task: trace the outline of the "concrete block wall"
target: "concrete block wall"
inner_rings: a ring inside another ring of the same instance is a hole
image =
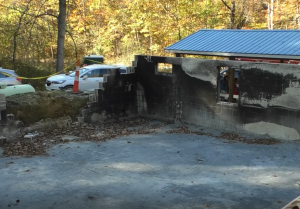
[[[173,120],[175,113],[174,107],[175,105],[174,100],[173,79],[173,75],[165,75],[156,72],[156,62],[148,61],[145,57],[141,57],[141,59],[136,60],[137,65],[136,69],[138,90],[137,104],[140,115],[156,119],[167,120]]]
[[[168,120],[179,121],[235,131],[247,131],[262,134],[268,134],[272,137],[291,140],[295,139],[299,139],[300,128],[299,124],[300,100],[300,66],[295,65],[241,62],[235,61],[205,60],[185,58],[165,57],[156,57],[152,56],[150,61],[146,56],[140,56],[135,57],[137,78],[141,90],[138,94],[145,94],[142,101],[143,107],[143,116]],[[231,67],[240,69],[240,98],[237,103],[217,102],[218,90],[219,67]],[[172,75],[165,76],[156,73],[156,65],[159,63],[169,63],[173,65],[173,70]]]
[[[137,114],[136,95],[136,85],[137,81],[136,76],[132,67],[130,67],[125,74],[120,74],[120,70],[113,70],[109,71],[107,75],[104,75],[104,81],[99,84],[99,89],[95,89],[94,95],[90,96],[90,100],[88,103],[88,107],[81,110],[81,117],[79,118],[82,122],[89,123],[104,123],[108,121],[115,120],[120,117],[125,117]]]

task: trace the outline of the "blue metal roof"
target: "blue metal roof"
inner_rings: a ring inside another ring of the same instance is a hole
[[[300,59],[300,30],[200,30],[165,48],[165,52],[184,54],[194,54],[215,56],[238,57],[258,57],[265,58],[288,59]]]

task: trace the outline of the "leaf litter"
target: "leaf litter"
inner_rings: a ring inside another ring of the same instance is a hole
[[[36,133],[37,137],[30,142],[25,142],[23,137],[20,137],[14,140],[10,141],[3,145],[3,150],[2,157],[16,156],[31,157],[37,155],[43,155],[47,156],[47,149],[56,144],[62,144],[70,142],[70,140],[63,139],[64,135],[75,136],[77,138],[71,141],[82,142],[82,141],[103,142],[107,140],[113,139],[134,134],[149,134],[154,132],[158,129],[168,124],[166,123],[162,123],[151,125],[149,125],[149,120],[141,118],[133,118],[129,119],[125,119],[114,122],[98,125],[87,124],[79,125],[74,123],[67,127],[59,129],[55,129]],[[133,127],[140,127],[142,128],[130,129]]]
[[[163,123],[149,124],[150,120],[136,117],[136,118],[125,119],[114,122],[98,125],[87,124],[79,125],[75,123],[67,127],[59,129],[55,129],[42,132],[37,132],[38,136],[30,142],[25,142],[23,138],[20,137],[3,145],[3,150],[2,157],[16,156],[31,157],[37,155],[42,155],[47,156],[47,149],[56,144],[64,144],[70,142],[69,140],[61,139],[66,135],[76,136],[76,139],[72,140],[78,142],[88,141],[97,142],[104,142],[108,140],[135,134],[151,134],[170,123]],[[209,136],[233,142],[238,142],[250,144],[257,144],[270,145],[280,143],[280,141],[272,138],[264,139],[265,138],[247,139],[235,133],[227,133],[223,132],[220,136],[215,136],[212,134],[199,131],[192,131],[186,126],[180,126],[165,132],[169,134],[192,134]],[[131,141],[127,141],[127,143],[132,143]]]
[[[243,143],[252,144],[271,145],[280,143],[280,140],[279,140],[272,138],[261,138],[247,139],[244,137],[238,135],[238,134],[231,132],[222,132],[220,136],[214,136],[213,134],[209,133],[201,132],[197,131],[193,131],[189,130],[189,128],[185,126],[180,126],[172,130],[168,130],[167,133],[172,134],[189,134],[204,135],[214,137],[220,139],[227,140],[233,143],[235,142],[239,142]]]

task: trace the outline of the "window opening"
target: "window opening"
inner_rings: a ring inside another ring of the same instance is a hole
[[[156,69],[156,73],[167,73],[171,74],[172,72],[172,66],[173,68],[172,64],[168,63],[157,63]]]
[[[237,69],[225,67],[220,67],[218,72],[219,76],[218,81],[218,101],[233,103],[237,103],[239,99],[239,73],[240,69]]]

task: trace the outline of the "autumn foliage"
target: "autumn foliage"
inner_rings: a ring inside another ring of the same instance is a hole
[[[105,61],[128,64],[133,60],[133,54],[165,55],[164,48],[175,42],[200,29],[271,29],[300,29],[299,0],[175,0],[69,0],[67,4],[65,47],[65,58],[66,62],[76,61],[76,54],[79,58],[89,54],[100,54],[105,56]],[[0,60],[12,61],[12,57],[19,60],[37,64],[54,62],[56,57],[57,30],[58,0],[43,0],[39,1],[29,0],[16,0],[12,1],[0,0]]]

